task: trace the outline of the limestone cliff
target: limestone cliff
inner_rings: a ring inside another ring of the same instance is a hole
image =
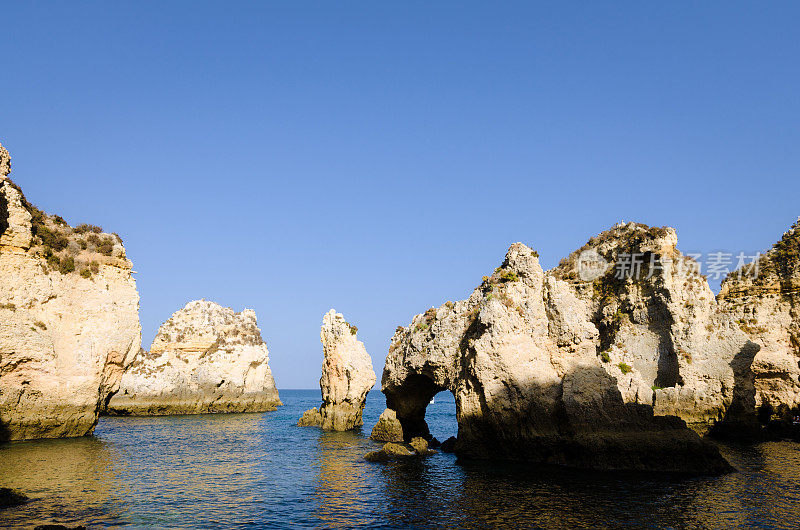
[[[269,353],[260,333],[255,312],[247,308],[239,313],[209,301],[201,300],[190,302],[161,325],[148,353],[143,350],[123,375],[119,392],[108,402],[107,413],[112,414],[156,415],[222,412],[256,412],[273,410],[281,404],[269,365]]]
[[[657,415],[678,415],[701,433],[706,433],[716,423],[725,419],[744,377],[736,369],[743,359],[752,358],[759,348],[718,305],[705,277],[699,273],[698,264],[677,250],[677,237],[673,228],[653,228],[634,223],[619,225],[592,239],[548,274],[551,286],[566,281],[564,287],[579,300],[579,304],[568,303],[570,311],[579,311],[582,322],[597,332],[592,342],[605,370],[617,380],[617,385],[625,401],[653,405]],[[587,262],[606,264],[607,269],[587,271]],[[558,335],[564,331],[557,318],[550,328]]]
[[[357,340],[357,328],[347,323],[342,315],[332,309],[324,316],[321,331],[324,358],[320,383],[323,401],[319,411],[315,408],[305,412],[298,424],[302,426],[318,425],[327,430],[343,431],[350,430],[363,425],[362,417],[367,395],[376,382],[376,378],[370,358],[362,342]]]
[[[0,147],[0,440],[10,440],[78,436],[93,432],[102,402],[117,389],[124,367],[131,362],[140,346],[139,299],[129,262],[119,237],[90,225],[71,227],[60,217],[47,215],[28,202],[18,187],[6,176],[10,166],[8,152]]]
[[[737,356],[750,355],[757,348],[739,328],[717,310],[714,297],[703,278],[691,273],[691,262],[677,251],[674,231],[630,223],[620,225],[594,239],[552,271],[543,272],[536,253],[521,243],[511,246],[502,265],[477,288],[468,299],[428,310],[394,334],[381,381],[388,407],[396,412],[406,439],[429,433],[424,418],[426,404],[438,391],[449,390],[455,395],[459,428],[456,452],[465,457],[498,457],[594,468],[703,472],[718,472],[729,468],[715,448],[690,431],[681,419],[657,414],[674,414],[703,427],[723,418],[734,397],[736,382],[733,366]],[[639,274],[620,274],[613,264],[625,255],[637,255],[644,265]]]
[[[742,370],[749,375],[742,380],[743,412],[751,411],[760,424],[775,420],[791,421],[800,407],[800,219],[772,247],[756,261],[732,273],[724,280],[718,298],[722,308],[759,349],[755,355],[743,360]]]

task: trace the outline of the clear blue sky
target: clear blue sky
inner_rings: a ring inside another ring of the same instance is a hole
[[[256,309],[279,388],[316,387],[322,362],[319,329],[323,313],[333,306],[357,325],[379,375],[393,329],[428,307],[464,297],[500,262],[508,245],[521,240],[539,251],[546,268],[620,219],[677,227],[683,251],[755,251],[769,247],[800,214],[800,4],[787,2],[588,2],[572,3],[282,2],[3,2],[0,72],[0,140],[13,154],[13,176],[33,202],[73,223],[91,222],[121,234],[137,272],[145,348],[160,323],[189,300],[204,297],[238,309]]]

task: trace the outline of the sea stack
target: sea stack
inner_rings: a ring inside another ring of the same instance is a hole
[[[80,436],[93,432],[102,403],[117,389],[123,372],[140,348],[139,298],[131,268],[120,237],[87,223],[72,227],[59,216],[46,214],[27,201],[20,188],[7,177],[10,167],[9,153],[0,145],[0,441]]]
[[[370,358],[362,342],[357,340],[357,328],[347,323],[342,315],[332,309],[323,316],[321,335],[324,358],[320,383],[323,401],[320,409],[313,408],[305,412],[298,423],[301,426],[319,426],[326,430],[345,431],[360,427],[363,423],[362,417],[367,395],[377,381]]]
[[[190,302],[161,325],[149,351],[142,351],[124,374],[118,393],[113,396],[107,406],[107,413],[121,415],[157,415],[232,412],[258,412],[274,410],[281,403],[269,365],[269,353],[258,326],[255,312],[248,308],[239,313],[210,301],[200,300]]]

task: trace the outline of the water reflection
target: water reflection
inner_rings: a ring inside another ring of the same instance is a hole
[[[368,486],[366,479],[363,458],[365,445],[363,438],[351,432],[328,432],[320,431],[316,456],[318,467],[315,490],[317,505],[315,512],[317,519],[325,526],[339,527],[347,525],[354,513],[364,505],[364,496]]]
[[[23,491],[33,500],[22,506],[4,510],[0,516],[0,523],[7,525],[57,523],[64,524],[91,523],[97,520],[114,520],[120,516],[120,499],[115,493],[115,481],[113,457],[105,442],[93,437],[65,440],[47,440],[6,444],[0,447],[0,480],[3,485]]]
[[[0,527],[30,527],[47,522],[94,527],[206,528],[210,527],[347,528],[452,528],[541,527],[545,528],[630,527],[716,528],[735,527],[800,528],[800,444],[783,442],[744,446],[722,446],[723,453],[740,472],[713,478],[683,478],[658,475],[589,473],[511,463],[457,462],[453,455],[440,453],[424,459],[380,464],[365,462],[363,455],[379,446],[361,433],[326,433],[315,428],[296,428],[297,417],[320,401],[319,392],[281,392],[285,406],[273,413],[140,418],[103,418],[93,438],[7,444],[0,447],[0,484],[23,490],[36,500],[22,507],[0,511]],[[438,398],[430,407],[428,419],[432,432],[446,434],[455,428],[454,416]],[[365,413],[365,425],[373,426],[385,403],[371,394]]]

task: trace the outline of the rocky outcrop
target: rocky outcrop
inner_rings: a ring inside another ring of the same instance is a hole
[[[47,215],[28,202],[18,187],[7,177],[0,180],[0,441],[87,435],[93,431],[102,404],[117,388],[124,369],[140,348],[139,299],[131,269],[119,237],[89,225],[70,226],[60,217]],[[8,170],[7,152],[0,152],[0,175]]]
[[[11,164],[9,152],[0,144],[0,182],[10,173],[11,169]]]
[[[365,460],[372,462],[387,462],[392,460],[405,459],[412,457],[417,457],[428,456],[437,452],[429,448],[428,443],[423,437],[417,437],[412,439],[409,443],[398,443],[390,442],[385,444],[380,450],[371,452],[365,455]]]
[[[401,442],[404,440],[402,426],[397,418],[395,411],[387,408],[380,414],[378,421],[372,430],[370,438],[373,440],[383,442]]]
[[[673,229],[623,223],[593,239],[550,272],[542,271],[536,252],[521,244],[511,245],[504,262],[465,300],[430,309],[393,335],[381,384],[389,408],[395,411],[406,439],[429,435],[424,416],[429,399],[441,390],[449,390],[455,395],[459,429],[455,450],[461,457],[521,459],[599,469],[637,469],[690,472],[720,472],[730,468],[715,448],[687,428],[681,417],[704,431],[716,421],[723,420],[735,397],[737,358],[753,355],[759,348],[720,310],[705,280],[694,272],[692,261],[679,253]],[[636,256],[638,270],[627,273],[614,266],[628,256]]]
[[[27,496],[20,492],[9,488],[0,487],[0,508],[5,508],[17,506],[24,504],[30,500]],[[0,155],[2,155],[1,151]]]
[[[793,423],[800,407],[800,220],[797,221],[769,251],[760,256],[758,260],[731,273],[723,282],[718,300],[723,310],[759,349],[754,355],[741,359],[739,370],[743,375],[739,379],[739,392],[741,404],[738,411],[752,425],[769,424],[773,422]]]
[[[274,410],[281,404],[269,365],[269,353],[260,333],[255,312],[247,308],[239,313],[206,300],[190,302],[161,325],[149,351],[142,351],[123,375],[119,392],[112,397],[107,407],[108,414],[153,415],[186,414],[225,412],[257,412]]]
[[[326,430],[343,431],[354,429],[363,425],[362,415],[368,393],[375,384],[376,379],[371,360],[362,342],[357,340],[357,328],[347,323],[342,315],[331,309],[323,318],[321,337],[324,357],[320,382],[323,402],[319,410],[315,408],[305,412],[298,424],[302,426],[319,426]]]
[[[578,309],[580,321],[596,334],[591,341],[602,362],[603,368],[617,380],[617,386],[625,402],[653,405],[656,415],[677,415],[703,435],[724,418],[738,395],[735,391],[739,379],[735,368],[742,359],[751,358],[759,349],[718,305],[705,277],[700,274],[698,264],[678,251],[675,231],[670,228],[655,228],[630,223],[619,225],[594,238],[547,274],[552,293],[565,288],[579,300],[579,304],[567,304],[572,312]],[[563,330],[557,309],[549,311],[557,317],[551,327],[558,334]],[[588,270],[587,263],[606,264],[607,268],[601,271],[602,267]],[[573,337],[568,333],[558,337],[562,344]]]

